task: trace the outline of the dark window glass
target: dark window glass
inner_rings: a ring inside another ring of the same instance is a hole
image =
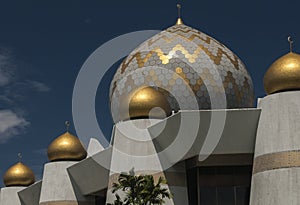
[[[186,174],[187,174],[188,191],[189,203],[190,204],[197,205],[198,203],[198,193],[197,176],[197,168],[195,168],[187,170]]]
[[[203,205],[217,205],[217,199],[216,201],[217,197],[216,199],[217,193],[217,189],[214,187],[201,187],[200,194],[200,204]],[[192,204],[191,202],[190,205]]]
[[[248,205],[250,200],[250,187],[236,187],[236,199],[237,203],[235,204],[240,205]]]
[[[96,205],[105,205],[106,200],[105,197],[96,196]]]
[[[217,187],[217,199],[218,203],[216,204],[221,205],[233,205],[235,204],[234,191],[234,187]]]
[[[225,167],[219,166],[214,167],[200,167],[187,170],[188,182],[189,204],[192,205],[244,205],[249,204],[250,196],[250,190],[252,170],[252,166],[229,166]]]

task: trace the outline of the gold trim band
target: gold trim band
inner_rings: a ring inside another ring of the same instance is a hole
[[[254,159],[253,170],[253,174],[254,174],[266,171],[278,169],[296,167],[300,167],[300,150],[294,150],[292,151],[287,151],[272,153],[259,156]]]

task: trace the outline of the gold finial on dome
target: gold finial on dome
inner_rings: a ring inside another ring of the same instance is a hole
[[[177,4],[178,14],[178,18],[176,24],[176,25],[180,25],[184,24],[181,18],[181,5],[179,4]]]
[[[66,121],[65,125],[66,123],[67,132],[61,135],[52,142],[49,146],[47,152],[49,161],[79,161],[87,157],[87,153],[79,139],[73,135],[68,131],[70,125],[69,121]]]
[[[293,42],[290,36],[289,35],[288,40],[288,41],[290,45],[290,52],[287,54],[281,57],[274,62],[267,71],[264,77],[264,87],[267,94],[270,94],[279,92],[296,90],[300,90],[300,55],[292,51],[292,46]]]
[[[162,119],[166,117],[171,115],[172,111],[168,102],[164,94],[157,88],[151,87],[147,86],[149,87],[144,87],[139,89],[132,92],[124,99],[127,103],[121,104],[125,107],[120,107],[120,112],[121,120],[136,119],[151,118]],[[129,108],[124,106],[129,104]]]
[[[6,187],[17,186],[28,186],[34,183],[35,181],[35,177],[33,172],[28,166],[24,165],[21,161],[22,156],[19,152],[18,156],[19,162],[16,164],[10,167],[6,172],[3,177],[3,180]]]

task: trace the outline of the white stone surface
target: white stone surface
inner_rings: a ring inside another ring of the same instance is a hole
[[[5,187],[1,189],[1,195],[0,204],[3,205],[21,205],[21,202],[18,195],[18,192],[22,190],[27,187]]]
[[[257,132],[255,151],[255,157],[264,154],[269,153],[286,151],[291,150],[300,150],[300,91],[292,91],[288,92],[285,92],[269,95],[259,101],[258,107],[262,109],[258,127]]]
[[[252,179],[252,185],[251,194],[250,205],[300,205],[300,168],[289,168],[287,169],[282,169],[267,171],[260,173],[255,174]]]
[[[104,150],[103,146],[100,143],[97,139],[93,138],[91,138],[88,146],[87,152],[87,156],[89,157],[94,155]]]
[[[258,105],[262,110],[257,131],[255,151],[255,157],[256,157],[266,154],[292,150],[300,150],[300,91],[295,91],[291,92],[285,92],[269,95],[259,100]],[[252,176],[252,181],[250,201],[251,205],[300,205],[300,168],[294,168],[284,168],[266,171],[257,173]]]
[[[162,120],[157,120],[139,119],[141,120],[136,120],[121,122],[115,125],[115,129],[112,146],[113,146],[111,166],[110,177],[117,173],[127,172],[133,168],[136,174],[154,174],[161,173],[164,171],[161,165],[161,162],[157,154],[156,149],[153,143],[152,138],[148,131],[149,127],[161,121]],[[169,190],[175,194],[176,191],[177,198],[171,199],[166,199],[166,205],[183,204],[189,204],[185,201],[188,200],[187,191],[186,187],[182,187],[176,186],[169,187],[167,186]],[[115,197],[111,193],[110,187],[107,193],[107,199],[106,203],[110,203],[114,201]],[[110,178],[110,184],[115,181],[111,178]],[[176,172],[176,168],[172,169],[171,171]],[[182,168],[177,171],[182,172]],[[186,180],[185,174],[184,176],[184,180]]]
[[[18,192],[18,195],[22,203],[22,205],[39,205],[40,194],[41,190],[42,181],[39,181],[29,186]]]
[[[74,183],[70,178],[67,172],[67,168],[73,165],[78,162],[62,161],[60,162],[52,162],[45,164],[42,183],[40,199],[40,203],[44,202],[63,201],[91,201],[91,204],[93,204],[93,198],[87,198],[80,194],[79,190]]]
[[[192,157],[201,156],[202,161],[208,154],[244,154],[253,153],[254,151],[256,132],[258,122],[261,110],[254,108],[249,109],[231,109],[211,110],[189,111],[180,111],[174,115],[152,126],[148,129],[152,137],[153,136],[158,136],[153,140],[155,145],[163,151],[160,157],[165,157],[166,160],[172,163],[191,158]],[[211,132],[208,134],[209,129]]]
[[[98,192],[102,192],[107,188],[109,177],[109,172],[111,161],[112,147],[109,147],[104,150],[75,164],[71,166],[67,169],[69,174],[76,183],[81,192],[85,195],[90,195]],[[87,170],[88,167],[88,172]]]
[[[157,122],[160,122],[160,120],[154,120],[143,119],[139,120],[136,120],[121,122],[115,125],[115,131],[114,140],[112,145],[113,149],[112,153],[111,172],[114,173],[127,172],[132,169],[139,171],[161,171],[161,165],[159,160],[154,146],[152,140],[152,138],[147,129],[150,126]]]

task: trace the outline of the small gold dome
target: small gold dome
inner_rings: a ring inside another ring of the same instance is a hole
[[[27,166],[20,162],[19,162],[8,169],[4,175],[3,180],[6,187],[15,186],[28,186],[34,183],[35,181],[35,177],[33,171]]]
[[[300,55],[292,52],[289,53],[281,57],[273,63],[267,71],[264,77],[264,87],[267,94],[270,94],[283,91],[298,90],[300,89]]]
[[[68,132],[66,132],[57,138],[49,145],[47,153],[48,153],[48,157],[49,161],[79,161],[87,157],[87,153],[83,146],[78,138]]]
[[[123,121],[124,120],[132,119],[151,118],[162,119],[166,117],[171,115],[171,109],[167,100],[164,94],[160,91],[159,90],[152,87],[144,87],[130,93],[126,98],[128,98],[124,102],[120,108],[120,115]],[[129,108],[127,107],[129,104]]]

